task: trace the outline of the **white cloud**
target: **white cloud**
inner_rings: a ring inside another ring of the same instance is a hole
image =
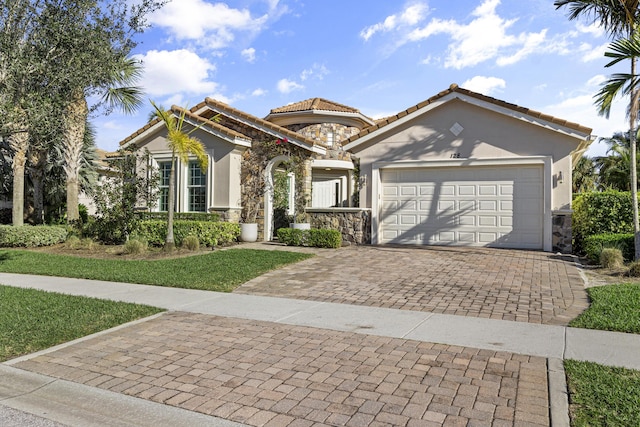
[[[461,86],[466,89],[486,95],[491,95],[501,90],[506,88],[506,84],[505,80],[494,77],[476,76],[464,82]]]
[[[615,132],[625,131],[628,126],[626,118],[627,99],[618,99],[614,101],[609,119],[598,115],[597,110],[594,104],[593,89],[604,76],[597,75],[588,80],[585,85],[584,93],[580,93],[566,98],[558,103],[541,107],[537,109],[553,116],[589,127],[593,129],[592,135],[599,137],[611,137]],[[606,154],[606,145],[594,141],[587,152],[588,156],[600,156]]]
[[[267,94],[268,92],[265,90],[261,88],[257,88],[250,94],[253,96],[257,96],[255,97],[262,96],[263,96]]]
[[[248,48],[241,51],[241,55],[244,57],[247,62],[251,63],[255,62],[256,57],[255,56],[255,52],[256,52],[254,48]]]
[[[566,36],[549,38],[547,34],[548,30],[544,29],[537,32],[527,32],[515,33],[511,30],[518,19],[505,19],[495,11],[500,4],[500,0],[484,0],[471,14],[472,18],[470,22],[465,23],[454,20],[433,19],[424,26],[413,30],[402,40],[398,40],[398,46],[410,42],[418,42],[437,35],[447,35],[450,39],[445,57],[443,62],[445,67],[459,69],[476,65],[493,59],[498,66],[512,65],[536,53],[545,52],[568,53],[572,51],[567,48]]]
[[[304,69],[299,78],[303,81],[313,77],[317,79],[322,80],[329,72],[325,65],[316,63],[310,68],[305,70]]]
[[[249,9],[240,9],[230,8],[226,3],[212,3],[202,0],[182,0],[170,2],[149,17],[151,23],[165,28],[175,37],[179,40],[196,40],[213,49],[218,49],[229,45],[235,38],[234,32],[240,31],[257,32],[262,30],[269,17],[265,15],[253,18]],[[273,6],[277,6],[277,2],[272,2]]]
[[[416,25],[424,19],[428,11],[428,7],[426,3],[422,2],[413,2],[415,3],[408,4],[400,13],[391,15],[387,17],[381,22],[375,24],[365,28],[360,33],[360,37],[367,41],[374,35],[379,32],[387,32],[396,30],[405,27],[412,27]]]
[[[119,121],[118,121],[111,120],[106,122],[102,123],[102,127],[111,131],[116,130],[121,130],[124,128],[123,127]]]
[[[304,88],[304,86],[293,81],[286,79],[282,79],[278,81],[277,86],[278,91],[284,94],[287,94],[291,92],[296,90],[300,90]]]
[[[596,23],[592,23],[591,25],[585,25],[579,22],[575,25],[579,33],[592,35],[594,37],[599,38],[605,34],[604,30],[602,26]]]
[[[218,84],[210,80],[210,75],[215,69],[215,65],[193,53],[184,49],[170,51],[151,50],[142,55],[135,56],[143,62],[144,72],[142,82],[147,94],[157,96],[173,95],[179,93],[199,94],[216,92]]]
[[[589,49],[585,49],[585,53],[582,58],[582,62],[588,62],[604,58],[605,53],[608,49],[609,43],[604,43],[594,48],[588,45]]]

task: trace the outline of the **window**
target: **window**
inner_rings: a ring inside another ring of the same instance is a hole
[[[201,169],[199,163],[196,161],[190,161],[188,168],[188,191],[189,199],[188,210],[192,212],[206,212],[206,176]]]
[[[168,204],[169,186],[171,166],[171,162],[160,162],[159,165],[160,180],[159,189],[159,202],[158,207],[160,211],[164,212],[168,211]]]
[[[328,131],[326,137],[326,145],[329,147],[333,147],[334,141],[334,134],[332,131]]]

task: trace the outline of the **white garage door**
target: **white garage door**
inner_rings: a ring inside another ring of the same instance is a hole
[[[490,167],[464,167],[405,169],[381,169],[382,198],[380,242],[387,243],[448,245],[543,249],[543,166]]]

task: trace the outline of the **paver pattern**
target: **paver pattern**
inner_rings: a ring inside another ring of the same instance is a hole
[[[298,426],[549,426],[546,359],[506,353],[359,334],[178,312],[174,312],[22,362],[15,366],[44,374],[257,426],[293,427]]]
[[[355,246],[336,250],[315,251],[319,255],[314,258],[267,273],[240,286],[233,292],[420,311],[536,323],[565,325],[588,307],[588,300],[579,271],[571,258],[538,251],[508,250],[477,248],[370,246]]]

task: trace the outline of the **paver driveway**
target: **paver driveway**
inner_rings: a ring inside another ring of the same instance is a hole
[[[395,246],[354,246],[335,250],[319,250],[314,258],[267,273],[237,288],[234,292],[341,303],[421,311],[536,323],[565,325],[588,307],[588,301],[581,276],[572,258],[536,251],[508,250],[480,248],[417,247]],[[256,247],[269,248],[263,244]]]
[[[546,359],[515,354],[352,333],[187,313],[175,312],[20,363],[14,366],[43,374],[256,426],[295,427],[348,426],[354,427],[431,426],[523,426],[540,427],[549,425]]]

